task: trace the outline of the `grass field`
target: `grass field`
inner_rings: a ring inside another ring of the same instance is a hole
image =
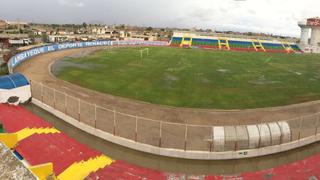
[[[84,87],[111,94],[157,104],[181,107],[225,109],[237,109],[256,108],[287,105],[320,99],[320,56],[314,55],[264,53],[215,51],[209,50],[150,47],[150,55],[141,58],[139,48],[130,48],[103,50],[82,58],[67,58],[55,64],[53,68],[54,74],[62,79]]]

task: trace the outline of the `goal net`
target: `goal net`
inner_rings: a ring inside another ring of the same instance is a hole
[[[140,50],[140,57],[142,58],[146,56],[149,56],[149,48],[145,48],[145,49]]]

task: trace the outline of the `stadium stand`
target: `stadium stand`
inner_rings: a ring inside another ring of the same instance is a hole
[[[240,41],[231,40],[230,42],[229,40],[230,48],[233,50],[240,50],[253,51],[255,50],[252,44],[252,42]]]
[[[282,44],[278,44],[270,43],[263,42],[262,44],[265,48],[266,50],[267,48],[268,52],[286,52],[286,51],[283,46]]]
[[[61,132],[54,128],[27,128],[23,129],[15,133],[16,135],[17,133],[17,140],[20,141],[34,134],[48,134],[59,133]]]
[[[219,44],[218,40],[210,39],[205,39],[193,38],[193,41],[192,46],[195,46],[203,48],[212,48],[216,49],[219,48]]]
[[[302,52],[298,45],[291,43],[285,42],[265,41],[261,41],[257,39],[240,39],[220,37],[204,37],[193,35],[184,36],[183,34],[179,33],[173,36],[170,43],[171,46],[190,47],[194,47],[210,49],[222,49],[226,50],[247,51],[253,51],[268,52],[287,53]]]
[[[180,46],[180,45],[182,42],[182,37],[173,37],[171,40],[170,45],[173,46]]]
[[[166,179],[166,177],[164,173],[163,172],[149,169],[135,166],[122,161],[115,161],[115,162],[111,164],[111,165],[101,169],[96,172],[90,174],[87,178],[87,180],[93,180],[122,179],[138,180],[145,179]]]
[[[125,179],[135,180],[148,179],[162,180],[169,179],[202,179],[206,180],[221,179],[265,179],[265,177],[273,177],[270,179],[316,179],[320,178],[320,155],[315,155],[304,160],[270,169],[261,171],[244,173],[233,176],[219,176],[211,175],[189,176],[185,174],[179,174],[159,171],[141,167],[121,161],[114,161],[106,156],[81,144],[60,132],[56,132],[53,134],[33,134],[20,141],[16,147],[16,151],[30,164],[36,166],[28,167],[41,179],[47,179],[49,172],[51,167],[60,180],[69,179],[79,180],[84,179],[92,180]],[[14,132],[14,130],[25,129],[29,127],[28,123],[32,124],[30,130],[34,126],[41,127],[48,124],[43,120],[34,115],[30,112],[21,107],[17,107],[0,104],[0,118],[4,125]],[[25,127],[19,126],[15,126],[21,122]],[[9,168],[5,164],[3,164],[3,168]],[[13,119],[14,123],[7,123]],[[18,117],[13,117],[15,113]],[[0,165],[0,170],[2,169]]]
[[[8,147],[14,148],[17,155],[21,156],[21,159],[25,160],[33,167],[29,169],[36,171],[42,178],[44,174],[49,174],[42,171],[47,172],[50,167],[47,163],[51,163],[52,171],[60,180],[69,179],[83,179],[93,172],[94,172],[111,164],[113,160],[97,151],[91,149],[86,146],[81,144],[54,128],[48,123],[21,107],[9,106],[0,104],[0,119],[4,126],[12,134],[4,134],[0,137],[0,141],[6,136],[7,138],[14,134],[18,142],[13,145],[9,145]],[[7,144],[9,141],[5,141]]]
[[[290,46],[294,51],[298,52],[302,52],[302,51],[297,44],[293,44],[295,45],[290,45]]]
[[[99,152],[92,150],[81,144],[75,141],[62,133],[58,134],[35,134],[28,138],[20,141],[16,149],[31,165],[36,165],[51,162],[54,164],[54,171],[56,175],[59,175],[70,166],[74,163],[77,162],[89,160],[91,158],[96,157],[102,155]],[[41,156],[38,155],[41,154]]]
[[[0,122],[8,133],[15,133],[23,129],[28,128],[52,128],[52,125],[51,125],[43,120],[24,109],[20,107],[15,107],[3,105],[0,105]]]

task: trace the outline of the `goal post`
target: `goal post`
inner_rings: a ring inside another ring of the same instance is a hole
[[[145,48],[145,49],[140,50],[140,56],[142,59],[145,55],[148,56],[149,56],[149,48]]]

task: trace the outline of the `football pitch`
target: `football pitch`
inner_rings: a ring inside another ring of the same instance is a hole
[[[92,89],[100,92],[156,104],[180,107],[216,109],[242,109],[280,106],[316,100],[320,100],[320,55],[290,54],[243,52],[220,51],[197,49],[186,49],[163,47],[149,47],[149,56],[146,52],[141,56],[141,50],[146,48],[133,47],[129,48],[105,49],[83,57],[73,58],[69,57],[55,63],[52,68],[53,73],[59,78],[86,88]]]

